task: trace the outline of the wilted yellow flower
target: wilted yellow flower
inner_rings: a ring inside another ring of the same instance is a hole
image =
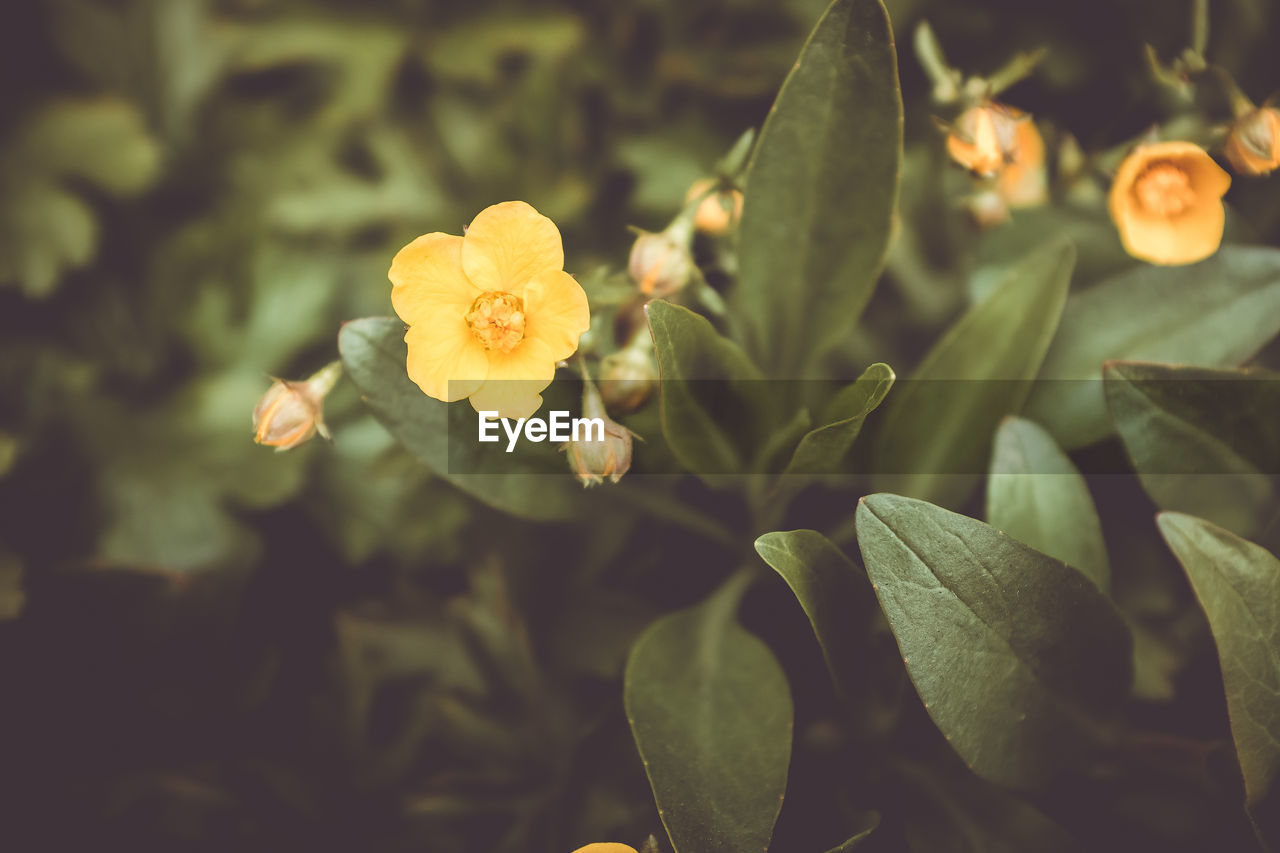
[[[629,258],[629,273],[644,295],[654,298],[660,298],[682,290],[693,278],[695,267],[689,248],[687,232],[683,230],[675,234],[669,231],[641,234],[634,243]]]
[[[947,149],[953,161],[979,176],[994,176],[1007,164],[1019,160],[1018,147],[1026,138],[1026,132],[1019,134],[1019,126],[1030,122],[1030,118],[1020,110],[995,102],[987,102],[967,110],[956,120],[947,138]],[[1039,158],[1043,160],[1042,142]]]
[[[583,396],[583,417],[587,419],[598,419],[603,425],[603,430],[590,424],[585,431],[585,435],[571,440],[562,447],[567,453],[571,470],[585,487],[599,485],[606,477],[616,484],[629,470],[632,456],[632,432],[609,418],[598,392],[588,383]]]
[[[694,226],[697,230],[712,235],[720,235],[725,233],[740,220],[744,201],[743,194],[738,189],[720,190],[705,196],[699,204],[695,213]],[[711,189],[717,182],[713,179],[700,179],[690,186],[685,199],[687,205]]]
[[[1266,175],[1280,166],[1280,111],[1273,107],[1262,107],[1240,117],[1232,127],[1225,144],[1224,153],[1236,171],[1246,175]]]
[[[393,307],[410,328],[405,337],[408,347],[407,370],[410,378],[429,396],[449,403],[467,397],[477,411],[497,411],[502,418],[530,417],[542,404],[541,392],[552,380],[557,362],[573,354],[590,323],[588,300],[581,286],[565,270],[560,233],[553,222],[522,201],[510,201],[490,206],[477,215],[463,236],[434,232],[417,238],[395,255],[389,273]]]
[[[577,849],[574,853],[638,853],[635,849],[626,844],[609,842],[596,842]]]
[[[1214,253],[1221,243],[1225,221],[1225,211],[1221,200],[1231,183],[1230,176],[1200,147],[1189,142],[1173,141],[1139,146],[1123,161],[1114,179],[1109,196],[1110,213],[1126,250],[1132,256],[1155,264],[1180,265],[1198,261]]]
[[[290,449],[307,441],[317,433],[327,439],[331,437],[323,420],[323,401],[341,374],[341,362],[333,362],[304,381],[293,381],[276,379],[256,405],[252,415],[255,442],[275,447],[277,452]]]

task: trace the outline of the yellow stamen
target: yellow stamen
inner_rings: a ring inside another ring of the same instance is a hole
[[[496,350],[503,353],[510,353],[522,340],[525,333],[525,317],[522,299],[512,294],[499,291],[488,291],[476,298],[466,316],[466,321],[476,339],[488,350]]]
[[[1177,216],[1193,205],[1196,196],[1188,174],[1182,168],[1168,161],[1159,161],[1149,165],[1134,182],[1133,191],[1140,206],[1145,212],[1162,217]]]

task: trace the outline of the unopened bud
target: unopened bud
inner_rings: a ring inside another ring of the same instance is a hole
[[[715,236],[725,234],[740,221],[743,205],[743,194],[738,189],[720,189],[714,192],[708,193],[717,183],[714,179],[702,179],[692,184],[686,196],[686,203],[690,203],[705,194],[698,206],[695,214],[694,223],[696,230]]]
[[[621,414],[633,412],[641,408],[651,396],[659,378],[659,373],[654,359],[652,342],[645,335],[639,334],[630,346],[604,358],[601,366],[600,390],[604,403],[609,410]]]
[[[591,419],[598,418],[603,424],[603,436],[597,428],[589,425],[586,430],[586,435],[566,443],[562,449],[566,451],[571,469],[585,488],[602,483],[606,477],[615,484],[629,471],[632,455],[632,432],[609,418],[598,392],[588,384],[583,400],[584,418]]]
[[[995,175],[1008,163],[1018,159],[1018,124],[1030,120],[1026,114],[1014,108],[995,102],[988,102],[963,112],[953,125],[947,139],[947,149],[953,160],[976,175],[985,177]]]
[[[654,298],[660,298],[679,291],[690,282],[694,274],[694,262],[689,251],[687,234],[667,232],[641,234],[633,244],[629,261],[629,273],[644,295]]]
[[[277,453],[301,445],[318,433],[326,439],[331,438],[323,419],[323,401],[341,374],[341,363],[335,361],[303,381],[275,379],[272,385],[259,401],[253,412],[254,439],[256,443],[276,447]]]
[[[1280,110],[1265,106],[1245,114],[1235,122],[1230,131],[1224,149],[1226,157],[1238,173],[1246,175],[1266,175],[1280,166]]]

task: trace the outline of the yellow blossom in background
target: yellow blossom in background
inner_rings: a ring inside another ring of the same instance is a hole
[[[1019,134],[1019,126],[1030,121],[1029,117],[1020,110],[995,102],[988,102],[979,106],[968,109],[954,123],[947,138],[947,151],[955,162],[977,175],[987,177],[996,175],[1005,165],[1018,159],[1017,147],[1025,137]],[[1041,142],[1041,161],[1043,158],[1043,146]]]
[[[1013,144],[1007,153],[1008,161],[997,177],[995,190],[1010,208],[1031,207],[1045,203],[1048,198],[1046,156],[1044,140],[1035,123],[1029,116],[1015,124]]]
[[[565,270],[561,237],[554,223],[525,202],[513,201],[490,206],[477,215],[463,236],[434,232],[417,238],[395,255],[389,272],[394,310],[408,326],[407,375],[429,396],[447,402],[468,398],[477,411],[497,411],[501,417],[529,417],[542,405],[541,391],[552,381],[557,363],[573,354],[590,322],[587,298],[581,286]]]
[[[1225,221],[1225,210],[1221,200],[1231,183],[1230,177],[1201,147],[1188,142],[1172,141],[1139,146],[1123,161],[1114,179],[1109,196],[1110,213],[1126,250],[1132,256],[1155,264],[1174,265],[1193,263],[1214,254],[1221,242]]]
[[[252,414],[255,442],[276,448],[277,452],[300,446],[318,433],[327,440],[331,437],[323,420],[323,401],[341,374],[341,362],[333,362],[304,381],[295,381],[276,379],[257,404]]]
[[[708,194],[699,204],[695,214],[694,225],[695,229],[704,233],[717,236],[727,232],[740,221],[744,200],[742,192],[735,189]],[[684,199],[687,205],[714,187],[717,182],[713,179],[701,179],[691,185]]]
[[[606,842],[596,842],[577,849],[574,853],[638,853],[635,849],[628,845],[620,843]]]
[[[1280,166],[1280,111],[1272,107],[1262,107],[1244,115],[1235,122],[1231,129],[1224,147],[1224,154],[1237,172],[1246,175],[1266,175]]]

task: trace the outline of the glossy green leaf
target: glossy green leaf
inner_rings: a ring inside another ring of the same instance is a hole
[[[1186,572],[1197,597],[1206,614],[1217,645],[1233,738],[1244,779],[1247,801],[1261,834],[1275,847],[1280,848],[1280,638],[1280,560],[1265,549],[1201,519],[1179,513],[1164,512],[1156,518],[1162,534]]]
[[[1072,567],[1032,549],[981,522],[915,499],[878,493],[860,501],[856,517],[859,544],[868,573],[897,640],[908,671],[931,717],[962,758],[982,777],[1010,786],[1036,786],[1067,767],[1078,767],[1096,757],[1109,738],[1108,724],[1128,694],[1131,678],[1131,639],[1119,613],[1094,583]]]
[[[768,435],[771,419],[761,397],[764,391],[759,371],[733,342],[718,333],[705,317],[663,301],[654,301],[646,307],[661,377],[661,416],[664,435],[675,456],[687,470],[703,475],[744,472],[752,460],[757,436]]]
[[[1127,362],[1109,363],[1104,370],[1106,398],[1113,420],[1145,490],[1160,508],[1195,514],[1246,537],[1255,534],[1273,519],[1277,509],[1274,472],[1280,471],[1280,376],[1264,371],[1237,371]]]
[[[985,470],[993,436],[1003,417],[1019,411],[1055,331],[1066,298],[1075,256],[1073,245],[1061,241],[1036,250],[1017,264],[989,297],[965,313],[932,348],[906,384],[895,393],[886,406],[874,456],[881,472],[875,483],[880,488],[951,504],[961,502],[977,482],[976,472]]]
[[[572,516],[580,505],[582,491],[550,443],[530,446],[543,452],[533,454],[520,452],[530,447],[527,442],[515,453],[505,454],[501,443],[481,445],[476,439],[476,414],[467,402],[448,404],[426,396],[407,376],[405,368],[407,353],[403,323],[393,318],[366,318],[345,323],[339,334],[338,345],[346,371],[382,425],[431,470],[488,505],[512,514],[535,519],[558,519]]]
[[[739,242],[740,280],[731,300],[746,334],[748,352],[774,377],[791,378],[801,374],[854,326],[873,289],[884,262],[896,200],[902,149],[902,112],[893,35],[881,0],[835,0],[813,31],[766,120],[750,164]]]
[[[1239,366],[1280,331],[1280,249],[1229,245],[1201,263],[1175,267],[1143,266],[1119,275],[1071,297],[1064,312],[1061,327],[1046,358],[1040,375],[1042,380],[1070,380],[1041,382],[1027,404],[1027,415],[1046,427],[1068,451],[1105,438],[1111,430],[1101,381],[1102,365],[1111,359],[1185,363],[1211,367]]]
[[[741,589],[729,585],[699,606],[661,618],[639,638],[627,662],[623,696],[630,726],[675,853],[735,853],[767,850],[785,790],[791,748],[793,707],[785,675],[767,645],[738,625],[735,616]]]
[[[840,471],[842,463],[860,432],[866,417],[881,404],[895,381],[895,374],[887,364],[877,363],[867,368],[855,382],[841,390],[832,401],[825,414],[824,425],[806,433],[796,447],[784,472],[785,475],[815,475]]]
[[[1043,428],[1031,421],[1019,418],[1008,418],[997,431],[986,493],[986,517],[989,524],[1043,553],[1056,558],[1080,570],[1106,593],[1110,585],[1110,568],[1100,522],[1087,484],[1071,461]]]

